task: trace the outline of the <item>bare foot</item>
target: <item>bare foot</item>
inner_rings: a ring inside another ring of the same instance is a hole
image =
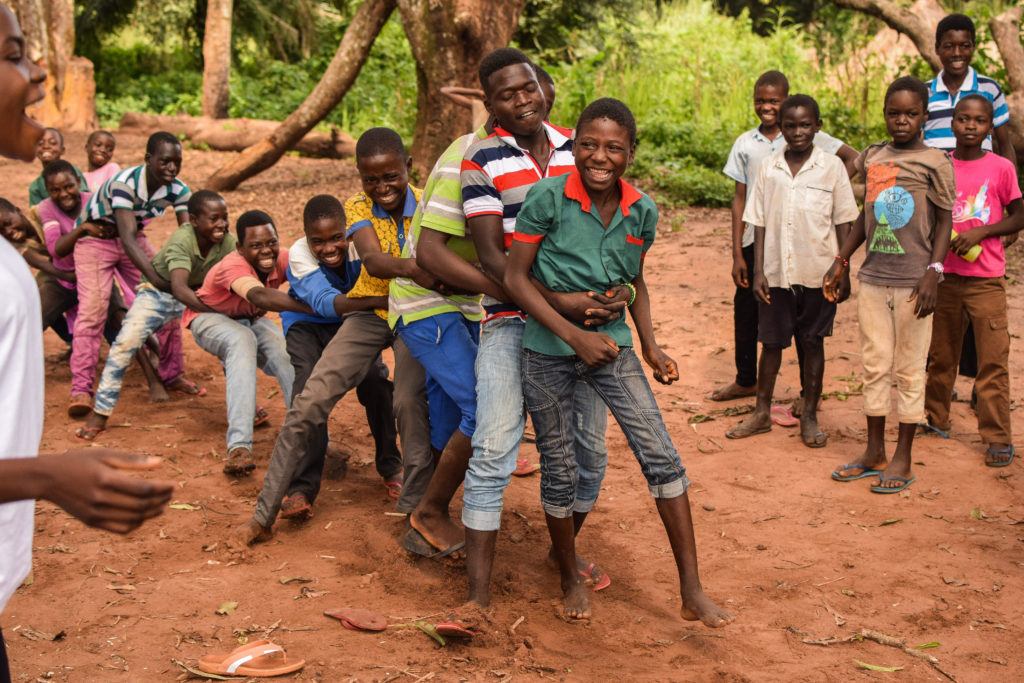
[[[157,382],[155,382],[149,386],[149,400],[153,403],[162,403],[167,402],[171,399],[164,385]]]
[[[801,438],[805,446],[812,448],[821,448],[827,445],[828,437],[819,427],[816,416],[810,414],[806,414],[801,417],[800,423],[801,433]]]
[[[884,451],[880,452],[874,452],[869,448],[856,460],[850,463],[838,467],[834,472],[835,475],[844,478],[855,476],[862,473],[867,470],[873,470],[884,471],[888,465],[888,461]]]
[[[76,432],[77,437],[87,441],[93,441],[101,432],[105,431],[108,418],[107,416],[100,415],[94,412],[90,412],[83,427],[79,428]]]
[[[693,621],[700,621],[710,628],[720,628],[734,620],[734,616],[718,606],[705,594],[701,588],[683,593],[682,598],[681,616],[684,620]]]
[[[576,561],[577,565],[577,571],[586,585],[591,586],[596,586],[601,584],[607,574],[595,563],[593,563],[577,555]],[[554,555],[554,549],[552,548],[545,560],[546,564],[553,569],[558,569],[558,562]]]
[[[563,606],[562,613],[567,619],[578,620],[586,620],[591,618],[591,612],[587,585],[582,580],[575,580],[567,586],[563,586]]]
[[[708,397],[708,399],[717,402],[734,400],[735,399],[748,397],[756,395],[756,384],[748,387],[733,383],[716,388]]]
[[[183,374],[164,385],[167,389],[180,392],[187,395],[202,396],[206,395],[206,389],[188,379]]]
[[[233,544],[238,546],[243,549],[248,546],[269,540],[273,534],[272,529],[264,527],[259,524],[253,519],[249,519],[243,524],[232,530],[229,540],[229,544]]]
[[[749,437],[754,435],[771,431],[772,427],[772,423],[770,413],[755,412],[748,417],[726,432],[726,437],[730,439],[740,439]]]
[[[416,509],[409,517],[409,523],[415,529],[435,548],[440,552],[465,543],[464,531],[452,521],[448,515],[436,515],[432,513]],[[448,556],[456,558],[462,556],[458,550]]]

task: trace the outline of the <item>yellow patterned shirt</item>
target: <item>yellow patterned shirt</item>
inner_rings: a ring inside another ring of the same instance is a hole
[[[397,224],[386,211],[382,209],[363,192],[356,193],[345,202],[344,209],[349,226],[347,233],[349,240],[359,230],[369,228],[374,230],[383,252],[400,259],[412,218],[415,212],[422,193],[420,189],[409,185],[407,189],[401,224]],[[347,296],[351,298],[361,298],[379,296],[388,297],[390,280],[374,277],[367,272],[364,265],[357,281]],[[376,309],[375,313],[386,321],[387,317],[387,309]]]

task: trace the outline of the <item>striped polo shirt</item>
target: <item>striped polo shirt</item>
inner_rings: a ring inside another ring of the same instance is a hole
[[[505,249],[511,245],[517,217],[527,193],[534,184],[543,178],[560,176],[575,170],[572,131],[543,122],[550,146],[550,153],[547,165],[543,173],[538,163],[530,153],[519,146],[512,134],[497,125],[492,134],[470,146],[462,163],[461,176],[463,206],[467,220],[478,216],[493,215],[502,217]],[[524,317],[515,304],[505,304],[485,295],[482,302],[487,313],[486,322],[492,318],[512,315]]]
[[[956,140],[951,127],[954,108],[962,97],[973,94],[983,95],[992,102],[994,112],[993,126],[998,127],[1006,124],[1009,120],[1009,110],[1001,87],[992,79],[979,74],[970,66],[958,93],[951,94],[942,78],[944,72],[940,71],[938,75],[928,83],[929,90],[928,119],[925,125],[924,142],[929,146],[944,150],[953,150],[956,146]],[[983,143],[983,149],[992,151],[992,140],[990,134]]]
[[[151,194],[146,182],[146,167],[141,165],[125,169],[108,179],[91,197],[78,221],[79,224],[88,221],[114,222],[114,212],[118,209],[126,209],[133,212],[137,223],[140,227],[145,223],[164,214],[168,207],[173,207],[175,213],[186,211],[191,192],[188,186],[178,178],[169,184],[159,186]]]

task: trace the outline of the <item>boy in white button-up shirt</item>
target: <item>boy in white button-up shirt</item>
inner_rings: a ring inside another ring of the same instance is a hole
[[[783,351],[795,337],[804,359],[803,368],[804,409],[801,418],[801,438],[806,447],[822,448],[828,440],[817,424],[816,412],[824,373],[824,338],[831,335],[837,304],[824,299],[822,279],[834,261],[839,245],[859,213],[845,167],[839,159],[814,145],[814,136],[822,126],[817,101],[806,95],[792,95],[782,103],[779,114],[786,147],[769,157],[759,168],[742,220],[755,227],[755,263],[752,287],[759,301],[758,338],[762,345],[755,413],[726,433],[729,438],[743,438],[771,430],[771,401]],[[841,300],[850,294],[848,279]]]

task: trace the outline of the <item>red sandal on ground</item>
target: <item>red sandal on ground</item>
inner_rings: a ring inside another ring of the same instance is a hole
[[[205,655],[199,659],[198,669],[206,673],[221,676],[255,677],[256,678],[281,676],[296,672],[304,667],[306,660],[290,658],[282,647],[267,640],[257,640],[242,646],[227,654],[213,654]]]

